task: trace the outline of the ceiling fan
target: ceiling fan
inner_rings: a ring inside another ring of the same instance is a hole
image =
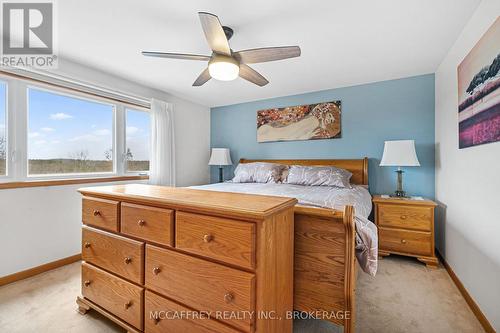
[[[264,86],[270,82],[256,71],[246,64],[266,62],[296,57],[300,57],[301,51],[299,46],[292,46],[272,47],[251,49],[235,52],[230,48],[228,40],[232,37],[233,33],[232,29],[226,26],[222,26],[217,16],[213,14],[205,12],[198,12],[199,16],[204,33],[212,52],[211,56],[188,54],[155,52],[143,51],[142,54],[146,56],[177,59],[208,61],[208,66],[198,77],[193,84],[193,86],[201,86],[212,78],[219,80],[226,81],[234,80],[239,76],[259,86]]]

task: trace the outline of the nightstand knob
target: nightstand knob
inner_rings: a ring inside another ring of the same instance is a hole
[[[408,242],[404,239],[402,239],[401,242],[402,244],[406,244]]]
[[[406,215],[402,215],[401,214],[400,219],[404,220],[408,218],[407,217]]]
[[[89,287],[91,283],[91,281],[87,280],[85,282],[84,280],[84,285],[85,287]]]
[[[203,237],[204,242],[208,243],[212,241],[214,239],[213,235],[209,234],[205,234]]]
[[[93,216],[100,216],[101,214],[102,213],[98,210],[93,210]]]
[[[158,275],[161,271],[162,270],[158,267],[154,267],[153,269],[153,273],[154,275]]]
[[[130,264],[132,262],[132,258],[128,257],[124,257],[126,258],[124,260],[125,264]]]
[[[141,227],[145,225],[146,223],[146,221],[141,219],[142,220],[138,220],[138,222],[137,222],[140,227],[141,225]]]

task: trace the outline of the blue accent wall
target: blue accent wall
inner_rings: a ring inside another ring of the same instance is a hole
[[[434,74],[424,75],[342,88],[321,91],[212,108],[211,113],[211,147],[231,148],[232,161],[236,164],[240,158],[259,159],[308,159],[321,158],[332,159],[369,157],[369,181],[370,191],[374,194],[392,193],[396,186],[396,168],[379,166],[385,140],[413,139],[416,143],[416,148],[421,167],[409,167],[404,169],[403,187],[410,194],[434,198],[434,127],[435,100],[434,95]],[[258,143],[256,137],[256,112],[262,109],[323,102],[341,99],[342,105],[342,137],[337,139]],[[225,168],[225,178],[230,179],[233,175],[234,167]],[[212,182],[218,180],[217,168],[212,166],[211,175]]]

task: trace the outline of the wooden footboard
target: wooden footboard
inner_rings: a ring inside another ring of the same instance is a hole
[[[355,235],[354,210],[352,206],[346,206],[343,212],[329,209],[308,207],[297,205],[295,209],[295,240],[294,309],[315,314],[315,318],[321,318],[344,326],[344,332],[354,333],[356,264],[355,253]],[[268,162],[286,165],[333,166],[350,171],[352,175],[350,180],[351,184],[368,185],[368,157],[360,159],[311,159],[305,160],[293,159],[289,160],[271,159],[240,159],[240,163],[263,162]]]
[[[346,206],[343,212],[329,209],[307,207],[298,205],[295,209],[295,238],[294,309],[306,312],[316,318],[330,321],[336,324],[344,326],[344,332],[354,333],[355,309],[355,282],[356,278],[355,265],[355,235],[354,210],[352,206]]]

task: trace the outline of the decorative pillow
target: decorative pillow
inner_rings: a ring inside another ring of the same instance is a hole
[[[283,170],[282,170],[279,182],[284,184],[285,183],[286,183],[289,172],[289,166],[284,166]]]
[[[239,183],[276,183],[280,180],[281,172],[286,166],[278,164],[273,163],[259,162],[255,162],[253,163],[240,163],[235,170],[235,176],[232,180],[232,182]]]
[[[291,184],[313,186],[334,186],[342,188],[351,188],[350,183],[350,179],[352,175],[349,171],[331,166],[303,166],[294,165],[290,166],[288,176],[285,183]]]

